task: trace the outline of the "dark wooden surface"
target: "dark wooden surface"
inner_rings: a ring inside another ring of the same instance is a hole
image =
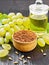
[[[0,58],[0,65],[15,65],[13,63],[14,61],[18,61],[20,63],[16,65],[49,65],[49,46],[46,45],[43,49],[45,53],[46,51],[47,55],[45,56],[43,56],[43,55],[40,50],[41,50],[41,48],[37,46],[33,51],[27,53],[23,53],[17,50],[12,46],[12,50],[10,51],[9,56],[11,56],[13,59],[13,61],[9,61],[8,59],[8,55],[6,58]],[[19,12],[19,11],[23,13],[23,15],[28,16],[29,12],[28,6],[36,1],[34,0],[0,0],[0,12],[7,13],[11,12],[15,12],[15,13]],[[27,60],[27,64],[24,64],[23,61],[20,61],[19,58],[21,55],[25,55],[25,57],[23,60]],[[49,5],[49,0],[44,0],[44,4],[45,3]],[[29,61],[26,57],[29,56],[31,56],[31,59]],[[20,52],[19,53],[19,55],[16,55],[15,52],[16,51]]]
[[[33,51],[25,53],[21,52],[17,50],[12,46],[12,49],[7,57],[3,58],[0,58],[0,65],[15,65],[13,62],[15,61],[20,63],[16,65],[48,65],[49,65],[49,46],[45,45],[47,46],[43,48],[44,52],[48,55],[44,56],[43,57],[43,53],[41,53],[40,49],[41,51],[41,48],[37,46]],[[21,61],[20,62],[19,57],[21,57],[21,55],[22,55],[26,56],[24,57],[23,61]],[[13,60],[12,61],[8,60],[8,58],[9,56],[13,58]],[[16,55],[15,52],[16,51],[20,52],[19,53],[19,55]],[[28,58],[27,60],[27,56],[30,56],[31,57],[30,61]],[[25,60],[28,62],[25,64],[23,63],[24,59]]]

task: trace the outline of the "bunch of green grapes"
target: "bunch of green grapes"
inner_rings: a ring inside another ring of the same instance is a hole
[[[2,19],[2,25],[0,25],[0,37],[2,37],[4,39],[4,43],[9,43],[9,41],[11,41],[12,38],[12,36],[14,33],[15,32],[21,30],[21,29],[24,29],[24,26],[23,26],[23,15],[20,13],[15,14],[15,13],[12,12],[12,13],[10,13],[7,15],[7,18],[4,19]],[[0,42],[2,42],[0,41]],[[1,43],[0,44],[1,44]]]
[[[9,43],[9,41],[11,41],[12,40],[12,36],[14,34],[14,32],[20,31],[19,30],[24,30],[24,29],[28,29],[30,24],[30,19],[28,17],[25,17],[22,15],[22,13],[20,13],[19,12],[16,14],[12,12],[7,15],[7,18],[4,19],[2,19],[2,25],[0,25],[0,37],[2,37],[4,39],[4,43]],[[5,14],[4,14],[5,15]],[[0,41],[1,42],[1,41]],[[1,43],[0,44],[1,44]]]
[[[38,32],[37,36],[38,36],[37,42],[40,47],[44,47],[46,43],[48,46],[49,44],[49,33],[41,33],[39,34]]]

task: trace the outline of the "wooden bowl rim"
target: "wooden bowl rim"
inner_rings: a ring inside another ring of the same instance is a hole
[[[13,41],[14,41],[21,44],[26,44],[33,43],[36,39],[37,41],[37,36],[35,32],[34,31],[30,31],[34,33],[36,37],[35,37],[33,41],[29,42],[23,42],[16,40],[15,40],[13,36],[15,35],[13,33],[12,37]],[[16,33],[17,33],[17,32],[16,31]]]

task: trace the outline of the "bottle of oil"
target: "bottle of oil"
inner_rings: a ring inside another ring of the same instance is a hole
[[[48,5],[43,4],[43,1],[41,0],[36,0],[35,4],[30,5],[29,7],[30,15],[29,13],[30,17],[29,15],[31,22],[31,28],[33,31],[40,32],[45,32],[47,29],[48,17],[47,13],[48,15],[48,7],[49,9]]]

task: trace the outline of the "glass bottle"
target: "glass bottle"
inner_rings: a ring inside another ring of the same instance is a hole
[[[48,10],[49,6],[42,3],[44,2],[41,0],[36,0],[35,4],[31,4],[29,7],[29,13],[30,11],[29,15],[31,22],[31,27],[30,25],[31,29],[32,30],[38,32],[45,32],[47,29],[48,17]]]

